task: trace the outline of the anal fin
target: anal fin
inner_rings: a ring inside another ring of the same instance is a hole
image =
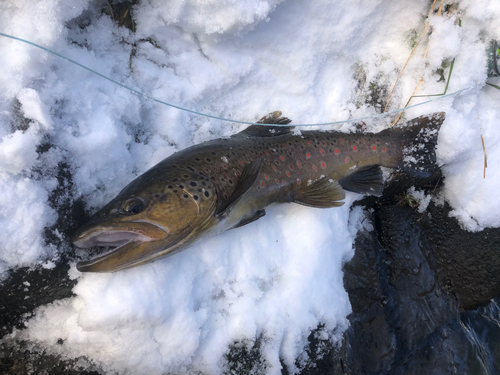
[[[372,166],[363,167],[355,171],[350,175],[339,180],[339,184],[346,190],[358,193],[365,194],[381,195],[383,190],[383,176],[382,171],[379,165],[370,165]]]
[[[293,198],[293,202],[307,206],[322,208],[326,208],[342,206],[345,203],[339,201],[345,198],[345,192],[342,187],[338,182],[327,177],[324,177],[309,184],[302,187],[299,191]]]
[[[250,217],[243,219],[237,224],[230,229],[232,229],[241,227],[255,221],[264,216],[265,216],[266,213],[264,209],[263,209],[256,211],[254,215]]]

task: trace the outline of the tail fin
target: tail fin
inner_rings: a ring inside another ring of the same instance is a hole
[[[423,116],[412,120],[408,122],[408,127],[401,129],[401,138],[403,149],[403,158],[399,165],[399,169],[404,172],[416,177],[423,178],[430,177],[437,167],[436,162],[436,157],[435,148],[437,144],[438,132],[445,118],[445,112],[435,113],[429,116]]]

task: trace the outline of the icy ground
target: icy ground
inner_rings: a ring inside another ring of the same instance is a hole
[[[296,123],[325,122],[372,115],[379,113],[412,49],[423,32],[430,4],[416,0],[300,1],[258,1],[144,0],[132,8],[135,33],[111,19],[103,1],[21,1],[5,0],[0,3],[0,32],[11,34],[45,46],[158,99],[219,116],[252,122],[277,108]],[[154,374],[188,372],[221,373],[228,345],[236,341],[250,344],[261,337],[265,372],[280,373],[281,362],[294,372],[310,331],[323,324],[323,335],[337,341],[346,327],[350,305],[342,284],[342,264],[350,259],[361,210],[350,211],[350,203],[340,208],[324,210],[288,205],[269,209],[266,217],[251,225],[211,238],[178,255],[139,268],[112,274],[79,274],[73,267],[70,274],[79,281],[74,290],[76,297],[41,307],[24,330],[14,333],[66,357],[87,356],[107,372]],[[62,238],[62,244],[45,243],[46,229],[56,223],[60,202],[49,199],[58,186],[57,171],[64,164],[72,175],[63,198],[72,202],[82,199],[90,213],[112,198],[129,181],[175,151],[203,141],[235,133],[245,127],[197,116],[148,101],[68,62],[27,44],[0,37],[0,267],[4,277],[15,267],[40,265],[50,267],[69,247],[66,234],[53,229],[51,234]],[[455,61],[448,92],[471,88],[466,92],[405,111],[404,118],[445,111],[446,119],[439,136],[438,154],[446,178],[441,198],[449,201],[462,225],[469,230],[500,226],[500,131],[500,91],[487,85],[487,48],[491,39],[500,40],[500,2],[465,0],[428,19],[432,34],[418,46],[396,87],[389,109],[403,107],[422,77],[418,94],[442,94],[451,61]],[[367,131],[377,131],[389,126],[395,115],[383,120],[365,121]],[[489,165],[483,178],[484,155],[481,136],[484,140]],[[351,124],[323,128],[351,131]],[[500,86],[500,79],[490,77],[489,81]],[[348,194],[347,203],[359,196]]]

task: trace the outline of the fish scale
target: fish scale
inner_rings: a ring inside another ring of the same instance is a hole
[[[411,120],[407,127],[385,130],[379,133],[350,133],[309,131],[293,134],[291,126],[275,126],[265,127],[253,125],[229,138],[212,140],[180,151],[165,159],[126,186],[113,200],[91,217],[88,223],[79,228],[71,240],[76,246],[85,247],[109,245],[117,247],[113,251],[77,265],[80,271],[106,272],[136,266],[161,257],[174,254],[190,246],[199,239],[218,232],[248,224],[265,215],[265,207],[274,203],[294,202],[308,206],[323,208],[340,206],[347,190],[362,193],[380,194],[383,187],[381,166],[387,167],[422,176],[431,172],[435,166],[435,147],[439,128],[444,119],[443,113]],[[290,121],[275,111],[260,121],[269,124],[287,125]]]

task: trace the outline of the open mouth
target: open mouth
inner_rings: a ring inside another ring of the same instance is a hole
[[[137,255],[134,256],[133,250],[137,248],[142,244],[149,242],[152,239],[137,233],[128,231],[115,231],[117,232],[102,231],[91,235],[89,237],[74,241],[74,245],[79,248],[102,247],[106,247],[100,253],[100,255],[90,260],[78,262],[76,266],[80,272],[108,272],[132,266],[137,260]]]
[[[168,237],[167,229],[151,223],[143,222],[129,222],[129,223],[110,226],[92,225],[82,227],[75,234],[72,239],[73,244],[79,248],[94,248],[100,247],[97,254],[89,260],[78,262],[76,266],[79,271],[84,272],[111,272],[126,268],[133,267],[142,261],[145,257],[149,257],[157,251]]]
[[[119,247],[139,237],[144,237],[137,233],[129,231],[120,231],[116,232],[102,231],[103,232],[98,232],[86,238],[84,238],[74,241],[73,243],[76,247],[83,248],[87,248],[97,246],[104,246]]]

